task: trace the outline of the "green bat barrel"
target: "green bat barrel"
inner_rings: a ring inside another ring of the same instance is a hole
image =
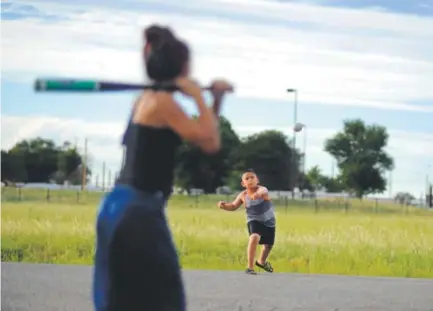
[[[35,91],[65,91],[72,92],[70,91],[85,92],[93,92],[98,91],[100,87],[100,83],[96,81],[92,80],[63,80],[57,79],[53,80],[47,79],[38,79],[35,83]]]

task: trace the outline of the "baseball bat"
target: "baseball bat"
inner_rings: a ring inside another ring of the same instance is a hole
[[[35,92],[108,92],[117,91],[140,90],[150,89],[155,90],[177,91],[178,87],[172,84],[136,84],[116,82],[80,79],[66,79],[55,78],[51,79],[36,79],[34,86]],[[202,90],[209,90],[209,87],[206,87]]]

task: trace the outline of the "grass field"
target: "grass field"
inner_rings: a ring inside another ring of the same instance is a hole
[[[356,209],[352,203],[350,214],[344,209],[323,209],[318,213],[313,209],[300,206],[277,206],[277,233],[276,244],[270,259],[277,272],[295,272],[393,276],[433,278],[433,213],[419,210],[401,212],[400,207],[394,207],[398,212],[390,213],[391,206],[386,209],[386,213],[364,213],[361,205]],[[60,201],[54,203],[38,202],[26,200],[19,202],[5,202],[2,196],[2,260],[17,261],[15,250],[23,250],[23,261],[31,262],[54,263],[91,264],[94,250],[94,231],[97,202],[96,198],[90,202],[79,204]],[[170,200],[167,212],[183,267],[189,269],[243,269],[246,264],[246,252],[247,234],[243,209],[236,212],[220,211],[215,204],[217,197],[202,199],[198,202],[190,198],[175,197]]]

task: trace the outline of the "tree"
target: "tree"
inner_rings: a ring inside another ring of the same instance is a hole
[[[386,181],[383,174],[393,168],[393,160],[384,150],[387,144],[389,137],[385,127],[374,124],[372,125],[367,125],[360,119],[353,120],[345,120],[343,130],[327,140],[325,143],[325,151],[332,155],[336,160],[341,173],[340,178],[342,182],[348,190],[356,194],[357,198],[362,198],[366,194],[383,192],[386,188]]]
[[[407,192],[399,192],[395,195],[394,200],[394,201],[402,205],[405,204],[410,204],[414,199],[415,201],[415,197],[411,194]]]
[[[11,183],[21,182],[27,179],[27,173],[25,165],[24,157],[20,154],[14,155],[7,151],[1,150],[1,179],[6,183],[13,182]]]
[[[21,141],[16,144],[8,151],[2,150],[2,180],[7,180],[15,182],[35,183],[47,183],[53,181],[60,184],[68,180],[74,184],[81,183],[75,177],[77,169],[81,166],[82,158],[76,149],[71,147],[70,143],[66,142],[61,146],[57,146],[53,141],[37,137],[37,138]],[[91,175],[90,169],[86,172]]]
[[[221,115],[220,119],[221,149],[217,154],[209,155],[204,153],[195,145],[188,143],[183,143],[177,154],[177,164],[175,172],[176,180],[176,184],[183,189],[199,188],[204,189],[205,193],[214,192],[217,187],[222,186],[230,175],[233,164],[232,161],[232,152],[237,149],[240,144],[240,139],[233,129],[229,121]]]
[[[56,147],[53,141],[38,137],[31,140],[24,140],[18,143],[9,150],[10,156],[17,158],[22,157],[25,164],[26,175],[26,179],[21,181],[30,183],[33,182],[49,182],[51,175],[57,170],[57,159],[60,151]]]
[[[298,176],[297,182],[299,189],[303,190],[314,191],[315,189],[313,185],[308,177],[308,176],[303,173],[300,173]]]
[[[281,132],[272,130],[268,130],[247,137],[233,154],[234,171],[240,172],[248,168],[253,168],[257,173],[261,182],[271,189],[286,190],[291,188],[292,182],[291,177],[294,176],[292,169],[296,169],[299,173],[299,163],[300,155],[292,149],[286,136]],[[295,166],[292,166],[292,154],[295,158]],[[240,176],[237,176],[237,182],[240,183]]]
[[[306,175],[306,178],[309,182],[313,188],[315,190],[316,190],[323,186],[322,184],[322,180],[323,176],[321,170],[318,165],[317,165],[309,169]]]
[[[344,184],[339,176],[335,178],[324,175],[321,170],[319,166],[316,165],[309,170],[306,175],[306,179],[310,182],[314,190],[324,189],[326,192],[333,193],[340,192],[345,190]]]
[[[63,183],[67,181],[74,185],[81,184],[82,159],[80,155],[75,147],[71,147],[69,144],[65,143],[62,147],[62,152],[58,156],[57,168],[59,168],[55,174],[60,179],[57,179],[57,183]],[[78,169],[79,173],[76,173]]]
[[[345,190],[346,189],[344,184],[340,176],[334,177],[334,178],[326,176],[322,176],[321,179],[321,185],[325,190],[328,193],[339,193]]]

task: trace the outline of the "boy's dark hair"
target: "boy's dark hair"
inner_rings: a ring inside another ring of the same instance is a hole
[[[152,25],[145,29],[144,34],[146,44],[150,44],[150,53],[145,57],[146,71],[149,78],[157,82],[161,82],[173,79],[180,75],[186,63],[189,59],[190,55],[188,46],[183,42],[176,38],[170,29],[156,25]]]
[[[255,169],[249,168],[247,169],[246,169],[242,172],[241,177],[246,173],[251,173],[255,174],[257,173],[253,170]]]

